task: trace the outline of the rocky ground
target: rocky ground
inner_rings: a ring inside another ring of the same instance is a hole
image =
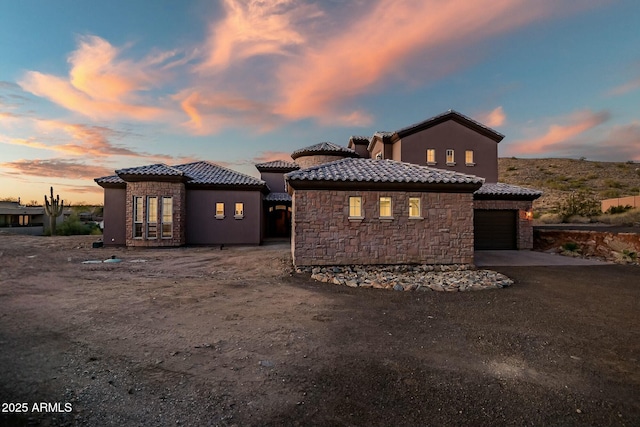
[[[405,292],[337,286],[312,280],[309,273],[292,273],[287,246],[157,249],[91,249],[92,237],[26,237],[1,235],[0,248],[0,425],[141,425],[300,426],[395,425],[599,425],[640,426],[640,333],[637,328],[640,293],[637,266],[628,266],[492,268],[515,281],[511,287],[475,292]],[[122,263],[81,264],[87,260],[105,260],[115,255]]]

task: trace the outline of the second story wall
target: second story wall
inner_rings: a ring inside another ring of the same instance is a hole
[[[491,139],[467,127],[452,120],[445,122],[407,136],[393,145],[400,144],[401,158],[396,160],[422,165],[427,165],[427,150],[431,149],[435,150],[435,164],[428,164],[434,167],[474,175],[485,178],[487,183],[498,182],[498,143]],[[467,164],[466,151],[473,151],[473,164]],[[447,150],[453,150],[454,162],[447,162]]]
[[[285,187],[284,174],[285,172],[261,172],[261,179],[266,182],[271,192],[286,192]]]

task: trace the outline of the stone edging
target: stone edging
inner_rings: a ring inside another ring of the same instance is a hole
[[[349,266],[300,267],[296,268],[296,273],[310,273],[312,279],[323,282],[362,288],[391,289],[398,291],[441,291],[452,292],[494,289],[508,287],[513,284],[513,280],[502,274],[491,270],[481,270],[469,265],[424,265],[366,266]]]

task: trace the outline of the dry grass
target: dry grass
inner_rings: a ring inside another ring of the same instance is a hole
[[[600,222],[615,225],[627,226],[631,226],[640,224],[640,208],[636,208],[623,213],[615,214],[605,214],[601,215],[596,218],[598,222]]]

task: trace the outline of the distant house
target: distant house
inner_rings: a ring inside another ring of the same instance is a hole
[[[20,202],[0,201],[0,231],[6,231],[12,234],[43,235],[49,231],[49,219],[45,213],[45,208],[42,206],[30,206],[22,205]],[[63,214],[56,218],[56,224],[60,224],[72,214],[68,209],[64,209]]]
[[[375,132],[372,137],[352,136],[346,148],[328,141],[293,151],[292,161],[282,160],[257,164],[260,180],[205,161],[173,166],[160,164],[117,170],[115,175],[95,179],[105,190],[104,243],[132,246],[178,246],[188,244],[260,244],[266,237],[290,237],[295,265],[429,263],[444,264],[472,263],[475,249],[532,249],[532,203],[542,192],[498,182],[497,146],[504,136],[464,115],[452,110],[394,132]]]

